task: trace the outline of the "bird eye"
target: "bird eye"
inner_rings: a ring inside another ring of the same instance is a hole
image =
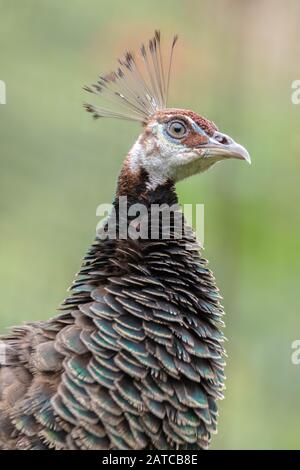
[[[168,124],[167,129],[167,131],[169,135],[173,138],[180,139],[184,137],[187,133],[187,128],[185,124],[183,122],[179,121],[172,121]]]

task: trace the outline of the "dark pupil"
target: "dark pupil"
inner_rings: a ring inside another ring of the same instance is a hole
[[[182,131],[182,126],[178,124],[179,125],[174,125],[173,127],[173,131],[178,134]]]

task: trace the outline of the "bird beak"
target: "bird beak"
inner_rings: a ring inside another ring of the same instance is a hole
[[[205,152],[203,156],[209,158],[214,157],[219,160],[230,158],[234,158],[244,160],[250,164],[251,164],[251,160],[250,156],[248,152],[244,147],[237,143],[231,138],[225,134],[219,132],[215,132],[214,134],[204,146]]]

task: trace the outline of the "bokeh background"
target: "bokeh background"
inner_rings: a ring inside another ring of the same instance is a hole
[[[160,28],[168,39],[176,31],[180,37],[175,59],[169,104],[192,109],[216,122],[219,128],[247,147],[252,156],[252,167],[237,161],[224,162],[202,176],[196,176],[177,185],[182,203],[203,202],[205,206],[205,256],[209,259],[224,297],[228,359],[226,399],[220,403],[219,431],[211,447],[217,449],[300,449],[300,367],[291,363],[291,341],[300,338],[299,303],[299,239],[300,106],[291,103],[291,82],[300,78],[300,3],[296,0],[205,0],[129,0],[40,0],[0,0],[0,77],[7,85],[7,104],[0,107],[0,330],[26,320],[45,319],[53,315],[80,265],[81,259],[94,236],[97,204],[112,200],[116,178],[123,158],[139,132],[138,125],[109,120],[93,122],[81,105],[87,99],[81,85],[91,83],[98,73],[110,70],[125,46],[134,47],[149,37],[155,28]]]

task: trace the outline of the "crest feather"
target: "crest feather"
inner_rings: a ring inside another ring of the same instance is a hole
[[[154,35],[148,42],[146,46],[143,43],[136,58],[130,50],[124,54],[124,57],[118,60],[118,68],[106,75],[99,77],[96,83],[84,87],[85,91],[98,95],[108,103],[109,107],[100,107],[89,104],[84,105],[87,111],[91,113],[94,118],[107,117],[144,122],[153,114],[158,110],[166,108],[168,95],[174,48],[178,38],[176,34],[172,42],[168,60],[166,65],[163,54],[161,43],[161,36],[160,31],[156,30]],[[116,110],[112,109],[116,106]]]

